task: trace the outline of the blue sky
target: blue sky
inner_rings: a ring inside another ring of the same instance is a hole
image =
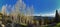
[[[33,5],[34,9],[34,14],[39,14],[37,15],[42,14],[53,14],[56,9],[60,8],[60,3],[59,5],[60,1],[60,0],[23,0],[26,5],[26,6],[30,6]],[[0,11],[2,7],[2,6],[7,4],[8,5],[13,5],[11,7],[18,1],[16,0],[0,0]]]

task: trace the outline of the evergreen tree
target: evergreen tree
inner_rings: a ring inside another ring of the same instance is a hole
[[[55,18],[55,22],[58,23],[59,21],[59,17],[58,10],[56,10]]]

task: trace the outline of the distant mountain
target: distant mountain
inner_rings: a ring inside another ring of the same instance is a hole
[[[34,19],[37,20],[49,18],[47,19],[53,19],[55,17],[48,17],[38,16],[34,16]]]

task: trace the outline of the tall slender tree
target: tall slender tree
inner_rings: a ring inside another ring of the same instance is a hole
[[[58,10],[56,10],[55,18],[55,22],[58,23],[59,21],[59,17]]]

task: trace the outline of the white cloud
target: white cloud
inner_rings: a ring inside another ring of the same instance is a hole
[[[50,13],[52,14],[42,14],[42,16],[50,16],[54,17],[55,15],[55,13]]]
[[[52,14],[46,13],[48,14],[34,14],[34,16],[49,16],[54,17],[55,15],[55,13],[50,13]]]
[[[51,13],[43,13],[37,14],[33,14],[33,16],[48,16],[55,17],[55,11]]]

